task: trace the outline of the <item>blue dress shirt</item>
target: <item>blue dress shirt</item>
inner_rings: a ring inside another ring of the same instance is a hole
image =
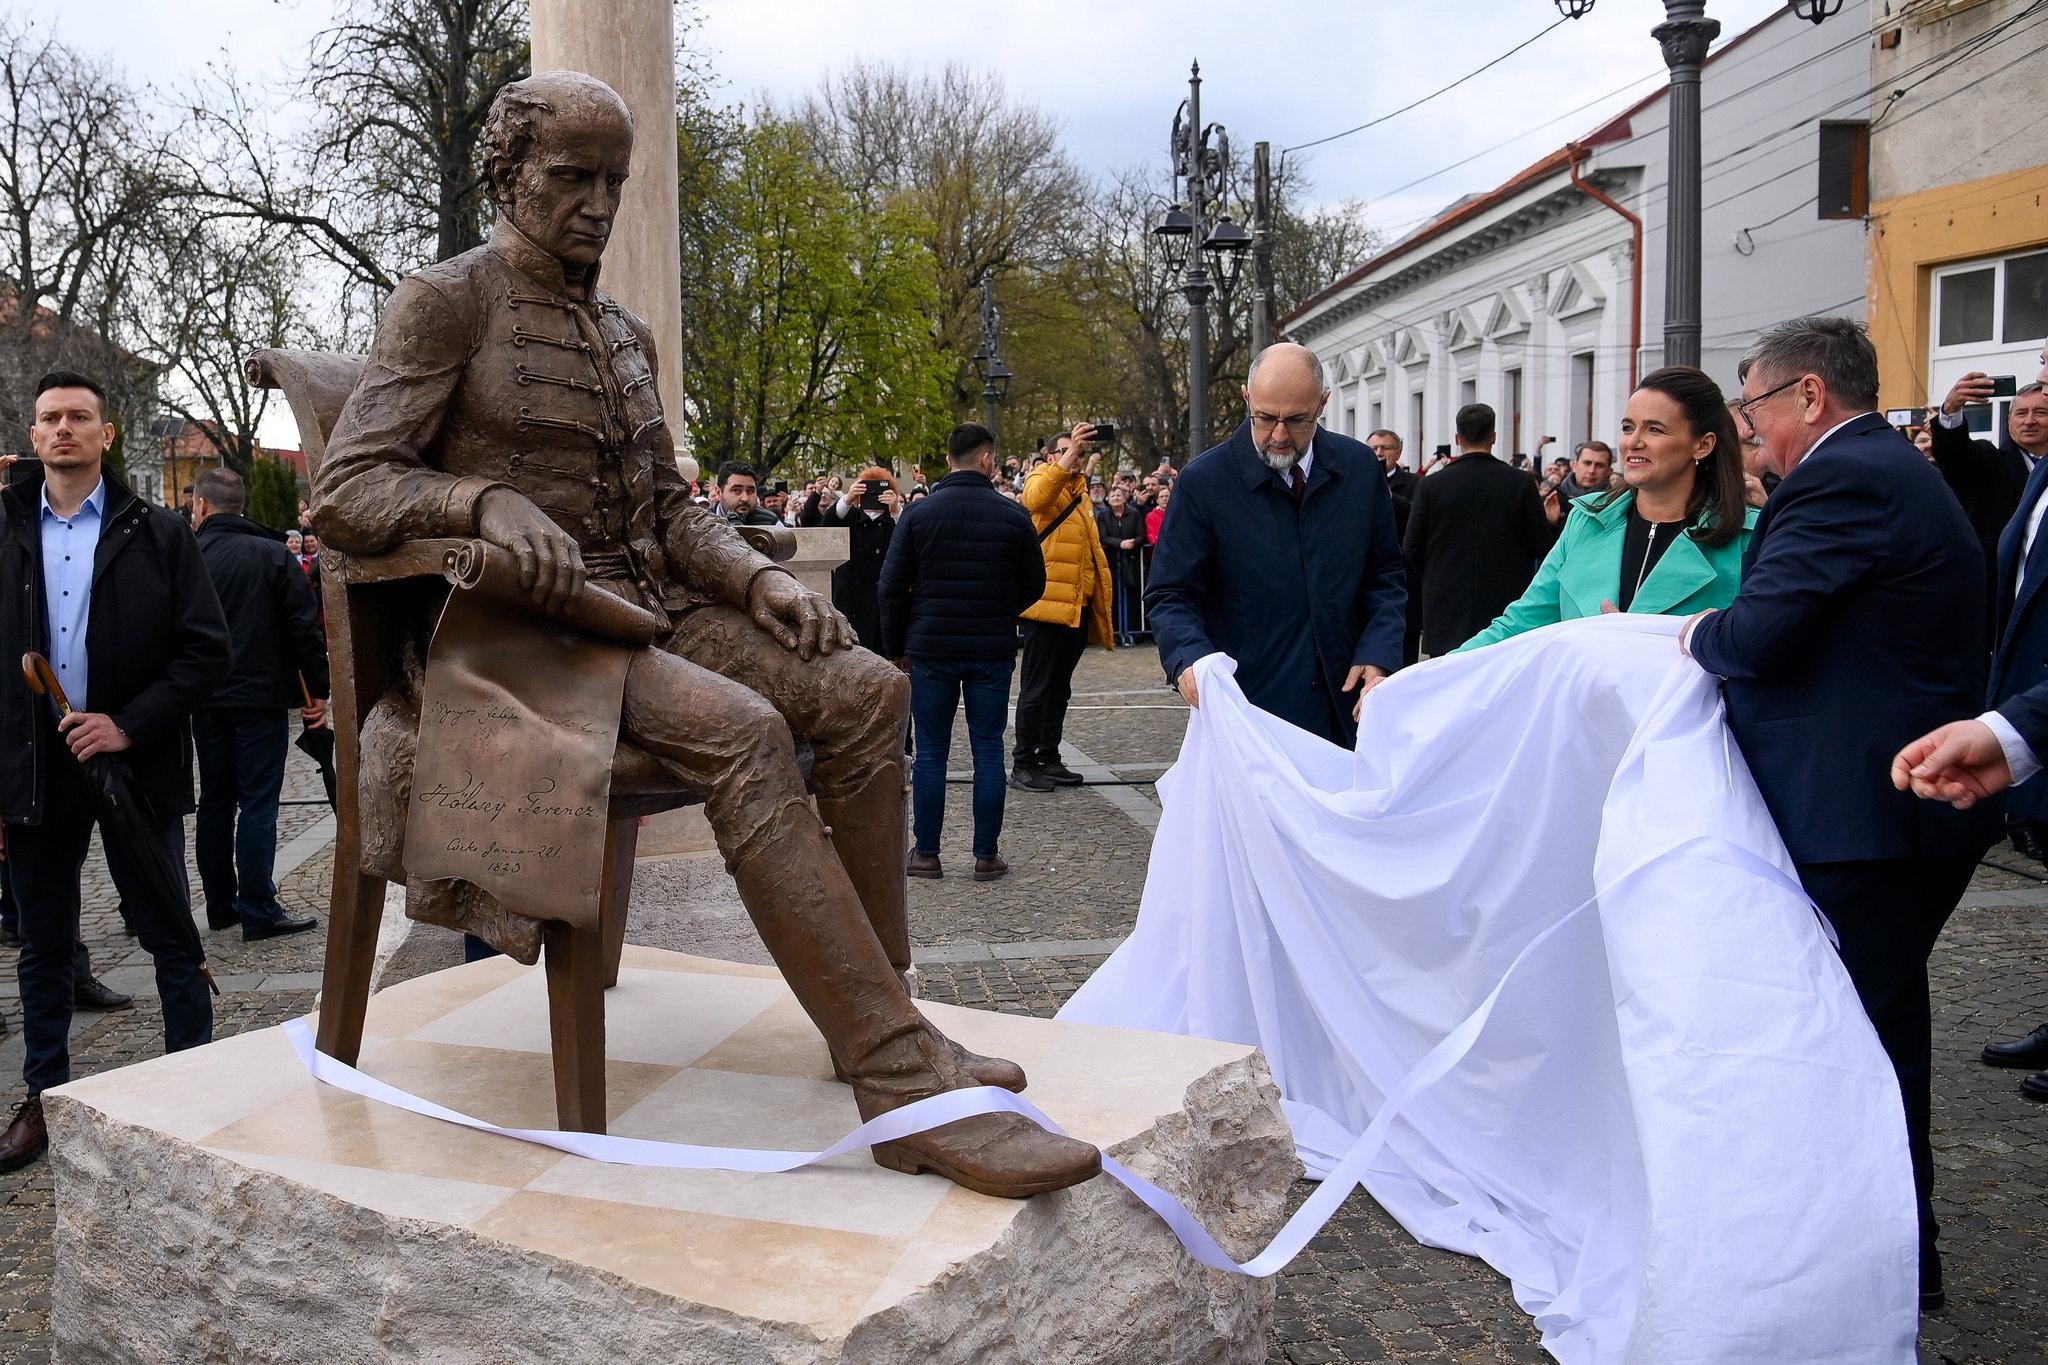
[[[105,484],[101,481],[69,520],[59,517],[50,506],[46,486],[41,497],[40,532],[48,628],[48,657],[72,707],[82,712],[90,709],[86,634],[95,554],[103,523]]]

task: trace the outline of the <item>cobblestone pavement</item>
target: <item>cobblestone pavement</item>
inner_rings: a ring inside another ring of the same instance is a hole
[[[969,788],[950,786],[941,881],[912,881],[913,927],[927,997],[1044,1018],[1056,1011],[1135,922],[1150,843],[1150,785],[1176,753],[1186,717],[1147,648],[1106,655],[1091,648],[1080,668],[1066,738],[1079,753],[1137,785],[1009,794],[1003,849],[1014,870],[994,884],[971,881]],[[2048,1018],[2048,881],[1983,869],[1936,951],[1932,975],[1936,1001],[1936,1145],[1952,1308],[1926,1320],[1923,1357],[1973,1365],[2048,1365],[2048,1110],[2014,1094],[2018,1073],[1985,1069],[1974,1059],[1984,1040],[2016,1035]],[[1268,1365],[1356,1361],[1537,1362],[1549,1359],[1500,1276],[1477,1260],[1419,1246],[1359,1192],[1282,1276]],[[0,1177],[0,1362],[46,1362],[52,1196],[45,1163]],[[88,862],[86,938],[102,971],[138,994],[135,1008],[108,1016],[81,1016],[74,1035],[74,1067],[82,1075],[156,1054],[161,1024],[141,956],[122,935],[97,857]],[[234,933],[209,935],[208,949],[232,991],[219,1001],[219,1034],[271,1025],[308,1010],[324,945],[324,927],[307,935],[243,946]],[[329,851],[312,850],[281,885],[289,909],[323,915]],[[9,1109],[18,1098],[19,1037],[0,1042],[0,1079]],[[317,827],[325,807],[288,807],[280,844]],[[312,769],[294,752],[288,795],[317,795]],[[0,955],[0,1011],[19,1024],[7,952]],[[949,761],[958,776],[970,770],[963,729]],[[1292,1192],[1297,1204],[1313,1187],[1303,1181]]]

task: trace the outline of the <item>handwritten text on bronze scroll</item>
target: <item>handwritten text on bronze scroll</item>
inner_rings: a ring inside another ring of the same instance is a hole
[[[452,591],[429,650],[405,847],[407,873],[423,879],[458,878],[476,884],[514,913],[597,928],[612,766],[627,667],[634,651],[473,592]]]

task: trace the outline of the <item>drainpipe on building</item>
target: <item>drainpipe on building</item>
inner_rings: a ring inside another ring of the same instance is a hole
[[[1580,162],[1590,155],[1590,150],[1577,142],[1566,145],[1570,158],[1570,174],[1573,184],[1583,192],[1623,217],[1630,225],[1632,233],[1631,275],[1631,335],[1629,359],[1630,375],[1630,393],[1637,387],[1642,327],[1643,224],[1641,219],[1612,198],[1583,179],[1580,173]]]

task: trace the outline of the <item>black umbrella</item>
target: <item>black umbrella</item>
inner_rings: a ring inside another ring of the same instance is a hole
[[[126,893],[123,904],[131,914],[147,917],[162,926],[195,963],[215,995],[220,992],[205,964],[205,955],[182,878],[162,840],[160,823],[136,786],[128,766],[114,754],[101,753],[81,763],[97,803],[103,845],[110,872]],[[73,710],[49,662],[38,653],[24,654],[21,667],[33,693],[51,698],[61,720]]]
[[[313,759],[319,766],[328,804],[333,808],[336,804],[335,736],[330,721],[316,726],[302,720],[302,732],[294,742],[296,747]],[[309,690],[301,677],[301,688],[307,708],[313,705]]]

